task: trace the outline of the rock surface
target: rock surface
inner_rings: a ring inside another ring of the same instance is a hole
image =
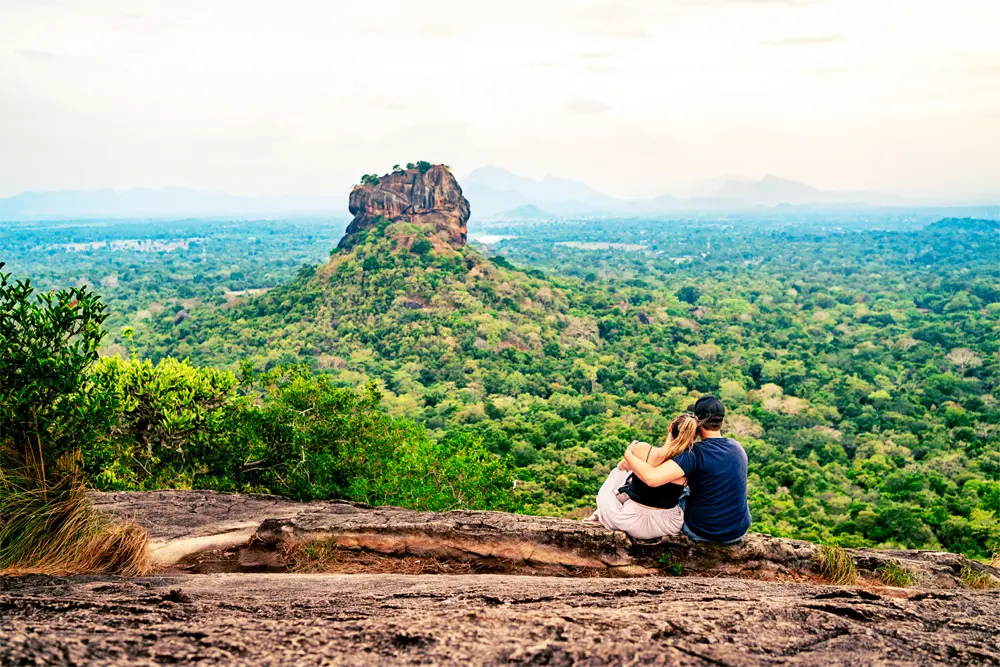
[[[392,221],[403,221],[420,225],[433,224],[438,235],[453,247],[465,246],[467,239],[467,223],[470,216],[470,205],[457,181],[445,165],[436,165],[424,172],[416,168],[393,172],[381,177],[377,186],[360,185],[350,193],[349,210],[354,217],[338,247],[347,248],[352,246],[357,233],[369,227],[380,216]]]
[[[222,574],[132,579],[96,578],[0,577],[0,664],[173,664],[228,665],[498,664],[603,665],[666,664],[689,665],[1000,665],[1000,592],[961,591],[925,593],[895,589],[868,591],[827,586],[709,578],[588,579],[500,576],[297,575]]]
[[[251,542],[279,551],[289,546],[319,541],[341,550],[474,565],[474,570],[516,574],[525,573],[597,576],[663,575],[665,568],[677,568],[684,574],[776,579],[821,577],[817,546],[813,543],[752,534],[734,546],[695,543],[683,536],[641,543],[595,524],[555,518],[472,511],[420,512],[391,507],[374,508],[355,503],[337,502],[298,503],[270,496],[223,494],[207,491],[162,491],[141,493],[94,494],[97,507],[119,516],[134,518],[149,531],[154,562],[162,566],[174,565],[193,553],[237,547]],[[848,550],[861,576],[875,581],[878,569],[893,562],[914,574],[916,586],[926,589],[964,588],[961,573],[966,568],[1000,576],[1000,571],[955,554],[927,551],[889,551],[861,549]],[[270,566],[281,566],[280,561],[270,561]]]

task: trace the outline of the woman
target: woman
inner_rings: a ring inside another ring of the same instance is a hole
[[[622,530],[635,539],[653,539],[668,535],[680,534],[684,519],[683,509],[677,503],[683,493],[686,479],[682,478],[661,486],[649,487],[631,471],[624,458],[609,475],[597,495],[597,510],[589,520],[599,523],[612,530]],[[646,443],[634,442],[630,446],[630,452],[655,467],[692,448],[698,431],[699,422],[695,416],[685,413],[671,421],[668,439],[662,447],[654,447]]]

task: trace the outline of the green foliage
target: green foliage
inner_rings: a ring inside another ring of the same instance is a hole
[[[88,378],[88,370],[96,359],[106,309],[97,297],[84,288],[37,294],[28,280],[12,282],[0,265],[0,570],[57,573],[110,572],[141,575],[149,566],[145,532],[132,525],[114,523],[94,511],[84,491],[78,471],[81,450],[91,446],[106,432],[112,413],[105,395]]]
[[[49,293],[36,293],[29,280],[11,282],[10,275],[0,272],[0,476],[18,475],[29,479],[41,490],[59,486],[66,477],[74,472],[79,449],[93,443],[106,431],[110,415],[106,398],[88,379],[88,371],[97,358],[106,310],[100,299],[85,287]]]
[[[682,576],[682,569],[680,564],[675,562],[670,554],[664,553],[659,557],[658,562],[660,565],[663,572],[671,576]]]
[[[677,291],[677,296],[680,300],[693,305],[698,301],[701,295],[700,290],[693,286],[688,285]]]
[[[458,437],[437,445],[428,439],[422,428],[408,421],[390,417],[380,408],[381,396],[373,383],[359,391],[335,387],[328,378],[314,376],[306,367],[278,367],[258,377],[245,365],[241,372],[245,382],[240,388],[231,373],[192,366],[169,358],[157,362],[104,359],[94,373],[94,383],[109,394],[117,418],[106,436],[83,453],[89,480],[101,490],[133,490],[159,488],[198,488],[275,493],[302,500],[341,498],[377,504],[391,504],[422,509],[514,507],[511,497],[512,478],[506,464],[471,437]]]
[[[895,587],[906,588],[912,586],[916,581],[916,577],[913,572],[894,561],[890,561],[876,570],[876,574],[881,582],[886,585]]]
[[[831,545],[820,545],[817,554],[821,575],[832,583],[840,585],[851,585],[856,583],[858,576],[856,567],[852,558],[844,548]]]
[[[180,485],[180,479],[192,480],[208,462],[205,455],[230,446],[233,426],[241,410],[248,409],[247,400],[236,396],[237,379],[231,372],[197,367],[167,357],[154,365],[149,361],[127,361],[117,357],[100,360],[91,379],[109,398],[116,417],[106,436],[86,452],[85,469],[92,484],[108,490],[138,490]]]
[[[929,214],[871,219],[845,212],[816,215],[795,211],[691,220],[569,220],[530,227],[483,223],[479,230],[505,238],[494,247],[505,260],[488,261],[471,249],[444,248],[421,257],[401,250],[398,240],[429,231],[379,222],[356,246],[341,251],[317,271],[344,224],[284,222],[280,225],[213,221],[13,228],[0,236],[0,249],[23,276],[34,271],[46,287],[104,280],[102,294],[111,307],[105,351],[191,359],[194,365],[238,371],[245,356],[263,371],[302,362],[343,390],[376,381],[383,396],[380,409],[426,425],[426,439],[437,443],[454,434],[467,435],[516,465],[517,499],[530,512],[564,516],[590,506],[604,473],[632,439],[660,440],[671,417],[700,393],[725,393],[731,434],[743,443],[750,458],[750,503],[757,531],[843,546],[946,549],[985,559],[1000,546],[1000,302],[997,238],[959,222],[924,231]],[[139,236],[172,244],[204,235],[204,241],[162,252],[89,247],[69,253],[61,246],[71,242],[125,241]],[[122,336],[122,326],[135,327],[132,340]]]
[[[369,187],[375,187],[380,184],[380,180],[378,174],[364,174],[361,178],[361,185]]]
[[[410,251],[414,254],[420,256],[426,255],[428,253],[432,250],[432,244],[427,238],[419,238],[411,244]]]
[[[351,495],[376,505],[389,504],[423,510],[478,509],[513,511],[519,509],[512,494],[513,476],[503,460],[487,450],[480,439],[463,434],[452,436],[437,444],[425,437],[414,438],[411,445],[399,449],[397,455],[390,458],[385,474],[380,477],[358,477],[352,480]]]

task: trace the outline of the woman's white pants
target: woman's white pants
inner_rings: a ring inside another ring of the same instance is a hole
[[[676,535],[680,533],[684,518],[683,511],[679,506],[669,509],[654,509],[643,506],[624,496],[624,503],[619,500],[618,489],[624,485],[630,473],[616,467],[610,473],[597,495],[597,520],[608,529],[623,531],[635,539],[647,540],[669,535]]]

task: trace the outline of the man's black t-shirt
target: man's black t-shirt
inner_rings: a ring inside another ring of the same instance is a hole
[[[672,460],[685,472],[690,492],[685,508],[684,522],[695,535],[712,541],[723,542],[738,540],[749,530],[751,519],[747,499],[747,456],[741,445],[733,439],[718,437],[700,441],[690,450],[675,456]]]

